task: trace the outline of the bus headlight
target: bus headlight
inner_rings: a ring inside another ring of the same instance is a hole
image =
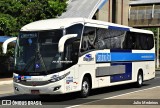
[[[13,76],[13,81],[16,82],[20,82],[20,79],[19,81],[18,76]]]
[[[64,79],[66,76],[70,74],[70,72],[69,72],[65,74],[60,76],[56,75],[53,75],[49,81],[54,82]]]
[[[13,78],[13,81],[16,82],[20,82],[17,78]]]

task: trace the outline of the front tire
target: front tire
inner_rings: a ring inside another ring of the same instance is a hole
[[[90,92],[91,88],[91,86],[88,78],[86,77],[84,77],[82,83],[82,85],[80,95],[81,98],[84,98],[88,96]]]
[[[136,87],[138,87],[138,88],[142,86],[143,84],[143,77],[142,73],[138,73],[137,78]]]

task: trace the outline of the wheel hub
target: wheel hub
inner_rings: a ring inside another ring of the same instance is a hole
[[[142,77],[143,76],[139,75],[139,84],[142,84]]]
[[[83,82],[83,92],[86,94],[88,91],[89,87],[87,82],[85,82],[87,81]]]

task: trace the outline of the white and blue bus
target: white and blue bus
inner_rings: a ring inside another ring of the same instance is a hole
[[[143,82],[144,81],[152,79],[155,77],[155,48],[153,34],[151,31],[138,29],[111,23],[88,19],[80,18],[65,18],[63,19],[54,19],[42,20],[38,21],[28,24],[21,28],[17,41],[15,52],[15,69],[13,74],[14,82],[14,90],[16,94],[47,94],[61,94],[74,92],[79,91],[82,97],[87,97],[92,89],[110,86],[123,84],[130,83],[135,83],[138,87],[142,86]]]

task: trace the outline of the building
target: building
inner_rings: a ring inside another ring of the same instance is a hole
[[[129,0],[69,0],[68,5],[66,12],[63,13],[59,18],[76,17],[82,17],[92,19],[101,20],[103,21],[115,23],[124,25],[128,25],[128,16]]]
[[[110,22],[119,24],[128,26],[128,14],[129,4],[129,0],[108,0],[101,9],[98,10],[96,14],[97,19],[100,20]]]
[[[137,0],[135,1],[131,1],[129,5],[130,6],[129,9],[129,26],[142,28],[149,27],[159,27],[160,25],[160,0]]]

